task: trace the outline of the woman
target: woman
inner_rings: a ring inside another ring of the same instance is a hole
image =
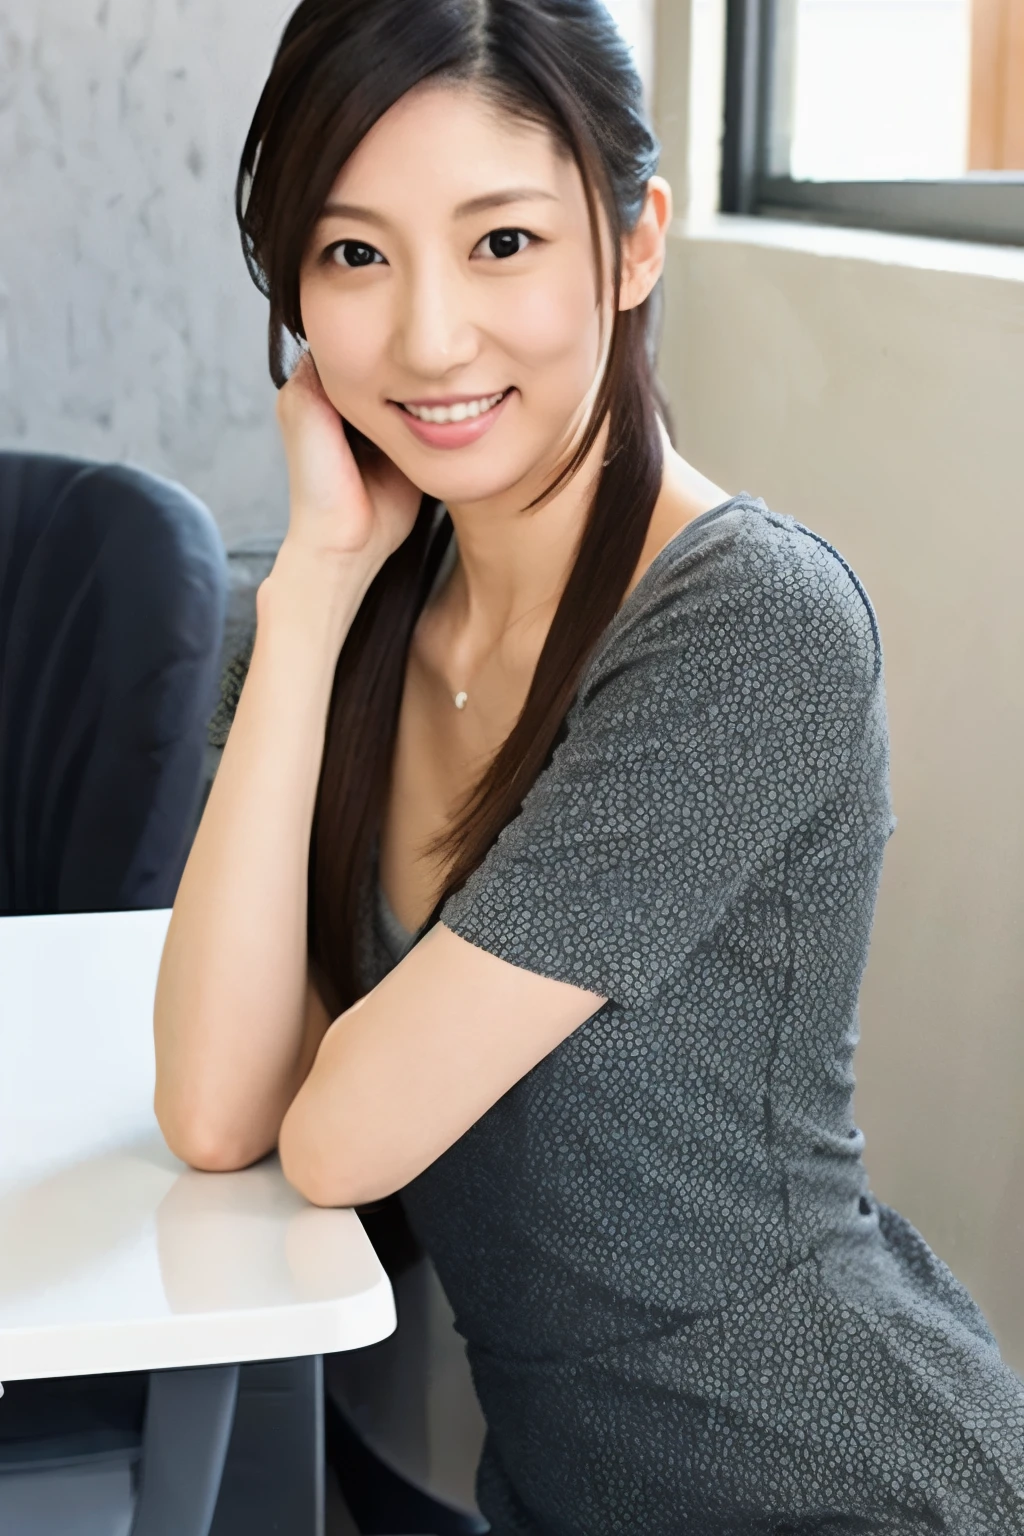
[[[158,1115],[172,1148],[201,1168],[239,1168],[278,1146],[288,1178],[317,1204],[359,1204],[397,1191],[452,1300],[488,1425],[478,1496],[496,1534],[1024,1531],[1024,1396],[972,1301],[906,1222],[869,1196],[851,1104],[857,997],[890,815],[881,655],[873,611],[855,576],[825,541],[746,494],[729,497],[669,446],[651,365],[653,308],[672,208],[630,60],[598,0],[305,0],[287,28],[245,147],[238,208],[250,268],[270,299],[271,355],[292,487],[289,532],[258,598],[257,642],[234,724],[175,905],[157,996]]]

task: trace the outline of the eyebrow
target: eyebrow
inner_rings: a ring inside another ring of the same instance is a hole
[[[541,200],[560,201],[555,194],[540,188],[522,187],[506,189],[485,194],[465,201],[456,207],[455,218],[464,218],[492,209],[518,203]],[[353,204],[330,201],[324,207],[321,217],[343,217],[364,221],[386,229],[389,221],[385,217],[371,209]]]

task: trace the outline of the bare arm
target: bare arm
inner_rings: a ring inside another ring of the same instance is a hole
[[[257,594],[257,641],[238,709],[176,899],[158,979],[154,1018],[157,1067],[155,1104],[158,1120],[172,1150],[196,1166],[217,1170],[244,1166],[274,1148],[285,1111],[309,1070],[330,1019],[307,978],[307,873],[310,837],[331,687],[338,654],[364,595],[382,563],[410,531],[420,495],[386,460],[372,482],[360,475],[345,441],[340,419],[329,405],[308,359],[280,395],[278,412],[289,460],[292,505],[289,529],[273,570]]]
[[[313,1066],[286,1115],[279,1135],[284,1173],[306,1198],[319,1205],[356,1205],[378,1199],[405,1186],[458,1139],[525,1074],[605,1004],[604,996],[524,970],[482,950],[438,923],[375,989],[328,1028]]]
[[[309,1068],[328,1020],[306,979],[306,889],[309,843],[331,683],[337,655],[361,594],[355,582],[317,566],[301,553],[283,548],[274,572],[259,591],[257,636],[251,664],[222,760],[179,888],[160,969],[155,1008],[157,1063],[156,1113],[172,1151],[200,1167],[238,1167],[273,1148],[284,1112]]]

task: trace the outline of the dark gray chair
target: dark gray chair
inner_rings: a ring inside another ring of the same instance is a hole
[[[208,721],[214,703],[225,611],[226,567],[223,546],[209,510],[180,486],[133,468],[34,454],[0,453],[0,915],[158,908],[171,906],[189,848],[201,786]],[[234,1416],[239,1368],[229,1367],[10,1384],[0,1404],[0,1531],[37,1536],[209,1536]]]
[[[0,915],[169,907],[186,859],[199,795],[209,716],[214,705],[226,593],[226,556],[210,512],[183,488],[137,469],[34,454],[0,453]]]

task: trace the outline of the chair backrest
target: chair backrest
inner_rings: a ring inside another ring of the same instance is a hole
[[[173,899],[187,853],[201,781],[207,723],[214,707],[226,593],[226,565],[222,541],[209,511],[182,487],[138,469],[34,454],[0,453],[0,914],[10,915],[168,907]]]

